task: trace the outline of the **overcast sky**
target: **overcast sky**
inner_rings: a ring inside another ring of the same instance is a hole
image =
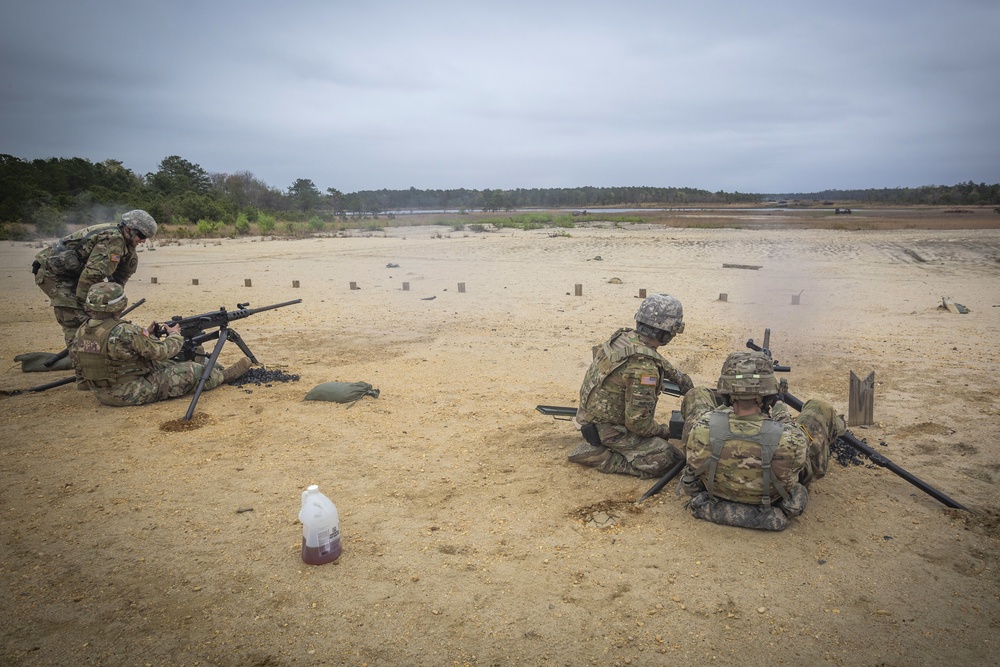
[[[996,0],[781,1],[561,0],[424,1],[256,0],[5,0],[0,9],[0,151],[20,158],[73,157],[116,159],[140,175],[156,170],[162,158],[176,154],[212,172],[248,172],[282,191],[300,177],[338,190],[625,186],[683,187],[761,193],[1000,182],[1000,3]]]

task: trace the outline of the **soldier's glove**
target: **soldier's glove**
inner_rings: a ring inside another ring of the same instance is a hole
[[[783,400],[788,391],[788,382],[786,378],[782,378],[779,382],[779,400]]]

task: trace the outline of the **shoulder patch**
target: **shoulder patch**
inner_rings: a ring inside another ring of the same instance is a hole
[[[120,263],[121,256],[118,254],[114,253],[110,255],[110,261],[117,264],[119,261]]]
[[[640,385],[656,386],[658,380],[658,376],[654,375],[646,374],[642,374],[640,377]]]

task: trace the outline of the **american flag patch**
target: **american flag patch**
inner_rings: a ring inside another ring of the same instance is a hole
[[[640,384],[643,385],[655,386],[657,383],[658,377],[654,375],[640,375]]]
[[[110,257],[110,261],[116,264],[120,261],[121,257],[117,254],[112,254]]]

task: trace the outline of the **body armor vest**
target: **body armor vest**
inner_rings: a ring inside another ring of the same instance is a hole
[[[92,240],[96,243],[96,236],[109,232],[117,231],[118,227],[117,223],[104,223],[85,228],[57,241],[48,248],[44,262],[49,270],[54,274],[61,277],[78,276],[85,265],[89,256],[89,248],[93,248],[93,243],[88,243]]]
[[[122,361],[111,359],[108,353],[108,343],[112,330],[123,321],[113,318],[109,318],[92,327],[89,321],[79,331],[72,344],[79,364],[82,378],[94,387],[106,388],[127,380],[145,375],[149,369],[144,366],[141,359],[137,358]]]
[[[610,339],[601,346],[595,348],[595,356],[581,387],[578,417],[578,421],[593,421],[589,408],[593,400],[598,399],[601,392],[607,392],[603,388],[604,381],[633,355],[641,355],[650,359],[654,362],[658,370],[657,393],[662,384],[666,360],[654,349],[637,342],[628,341],[623,344],[619,341],[619,337],[627,337],[632,329],[619,329]],[[621,398],[623,408],[625,398]]]
[[[763,419],[759,433],[755,435],[743,434],[735,434],[731,431],[729,422],[730,412],[714,411],[710,414],[709,435],[712,448],[711,458],[703,463],[695,472],[696,477],[708,472],[702,480],[710,497],[715,499],[713,489],[717,469],[726,441],[731,440],[749,441],[759,445],[761,454],[762,493],[761,502],[762,506],[770,506],[771,502],[770,493],[772,485],[783,499],[788,500],[789,496],[771,468],[771,461],[780,441],[783,431],[782,425],[770,419]]]

